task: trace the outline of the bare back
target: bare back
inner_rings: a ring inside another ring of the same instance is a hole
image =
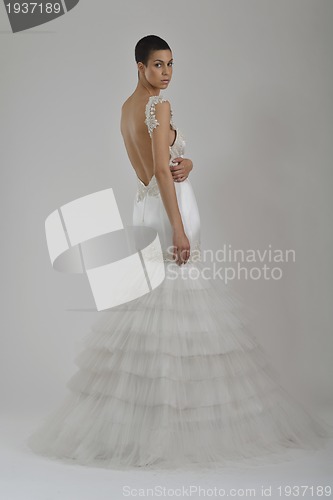
[[[139,178],[147,185],[151,179],[154,173],[154,166],[151,141],[145,121],[145,109],[149,98],[148,94],[143,96],[134,93],[123,103],[121,111],[121,132],[130,162]],[[169,140],[170,147],[175,140],[176,134],[175,130],[170,125]]]

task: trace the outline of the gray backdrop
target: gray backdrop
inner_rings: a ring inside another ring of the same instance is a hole
[[[65,203],[98,190],[113,186],[124,223],[131,224],[132,206],[136,185],[136,178],[127,158],[119,127],[121,105],[137,84],[137,72],[134,57],[134,45],[143,35],[156,34],[167,40],[173,50],[174,62],[173,80],[165,93],[171,100],[175,121],[187,138],[187,155],[195,163],[190,178],[196,194],[201,215],[203,248],[218,249],[225,244],[239,249],[295,249],[297,262],[284,263],[282,280],[236,280],[229,285],[242,294],[246,303],[258,312],[252,328],[274,360],[283,380],[314,400],[321,391],[330,402],[332,373],[332,232],[331,225],[332,203],[332,31],[333,3],[329,0],[219,0],[90,2],[81,1],[71,12],[43,26],[13,35],[8,30],[8,20],[1,16],[1,178],[2,253],[1,398],[4,410],[34,412],[57,405],[66,393],[65,382],[76,369],[73,362],[83,336],[97,317],[86,276],[61,274],[52,269],[46,245],[44,223],[48,214]]]

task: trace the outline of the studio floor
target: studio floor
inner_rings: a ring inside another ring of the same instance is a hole
[[[333,440],[328,441],[324,449],[315,452],[304,458],[282,464],[239,469],[227,468],[219,472],[188,471],[180,473],[153,471],[117,471],[64,463],[35,455],[25,444],[26,437],[35,424],[40,420],[41,415],[29,416],[6,415],[1,417],[0,482],[0,499],[7,500],[118,500],[124,498],[221,498],[225,497],[240,498],[262,498],[266,497],[275,499],[299,497],[304,498],[333,498],[333,492],[328,488],[333,488]]]

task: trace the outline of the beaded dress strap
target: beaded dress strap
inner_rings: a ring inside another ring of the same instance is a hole
[[[159,124],[158,120],[156,119],[155,110],[155,105],[160,102],[168,101],[164,96],[160,95],[156,95],[154,96],[150,96],[150,97],[146,105],[145,112],[146,120],[145,118],[145,123],[147,126],[150,137],[152,137],[152,133],[153,131]],[[173,122],[172,114],[172,110],[171,109],[170,124],[171,124],[173,128],[175,128]]]

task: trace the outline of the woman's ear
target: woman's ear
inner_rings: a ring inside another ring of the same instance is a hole
[[[138,72],[138,79],[140,79],[140,71],[143,75],[144,73],[144,64],[142,62],[138,62],[137,64]]]

